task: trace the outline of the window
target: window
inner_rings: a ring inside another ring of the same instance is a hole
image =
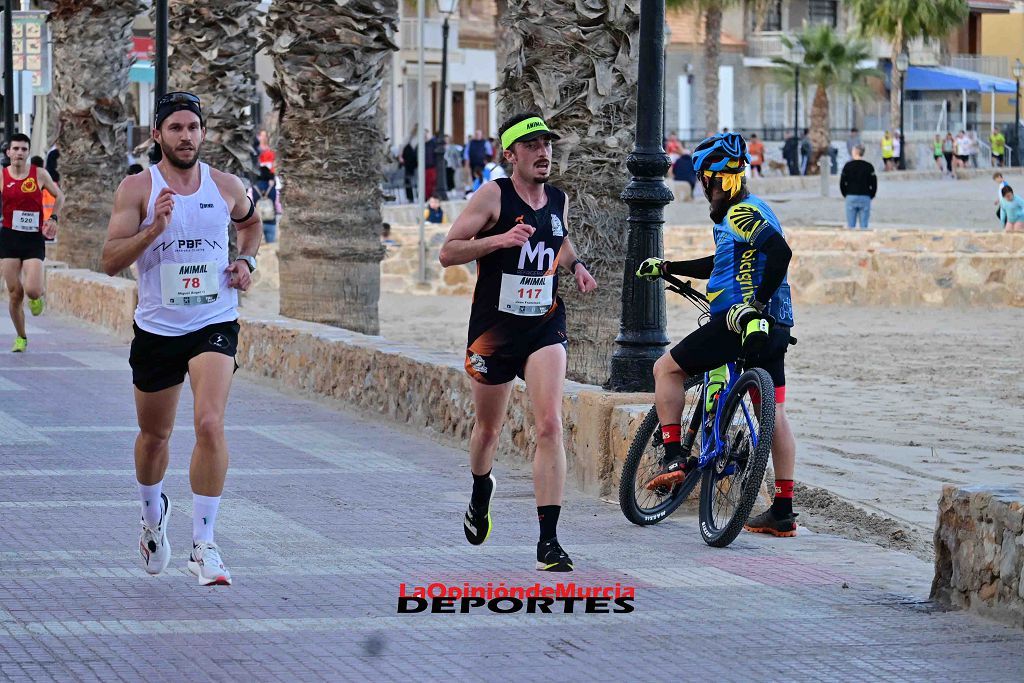
[[[826,24],[833,27],[837,27],[838,0],[809,0],[809,23],[814,24]]]
[[[759,0],[751,4],[750,21],[751,31],[782,31],[782,0]],[[757,28],[760,21],[760,29]]]
[[[763,124],[763,128],[785,128],[787,124],[787,99],[781,86],[776,83],[765,83],[763,93],[764,97]]]

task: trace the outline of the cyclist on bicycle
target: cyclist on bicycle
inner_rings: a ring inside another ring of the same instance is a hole
[[[748,192],[744,172],[750,160],[743,137],[732,132],[712,136],[699,143],[693,153],[694,166],[709,203],[716,249],[714,255],[694,260],[672,262],[657,258],[646,259],[637,271],[637,277],[655,279],[665,274],[709,280],[707,292],[712,318],[660,358],[654,366],[656,406],[666,455],[662,471],[647,485],[651,489],[681,483],[698,462],[682,452],[680,423],[685,401],[684,381],[690,376],[700,376],[738,358],[741,351],[741,332],[751,318],[766,316],[774,321],[767,336],[750,335],[745,349],[748,365],[766,369],[775,384],[776,416],[772,450],[776,489],[771,509],[747,521],[746,530],[780,536],[795,536],[797,527],[792,507],[796,443],[786,416],[784,358],[789,345],[793,311],[786,275],[792,253],[777,217],[764,201]],[[722,390],[721,381],[709,382],[708,393]],[[692,445],[694,436],[690,434],[687,443]]]

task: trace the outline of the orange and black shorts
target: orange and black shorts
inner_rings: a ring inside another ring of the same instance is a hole
[[[469,341],[466,353],[465,366],[466,372],[476,381],[490,385],[504,384],[518,377],[525,379],[524,374],[526,362],[530,355],[542,348],[556,344],[568,347],[564,307],[560,300],[548,314],[539,319],[524,318],[498,312],[499,318],[484,322],[471,319]]]

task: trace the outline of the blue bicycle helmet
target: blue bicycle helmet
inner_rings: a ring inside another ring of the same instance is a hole
[[[706,171],[730,173],[741,173],[751,159],[747,151],[746,143],[741,135],[734,133],[721,133],[709,137],[699,143],[692,154],[694,169],[699,174]]]

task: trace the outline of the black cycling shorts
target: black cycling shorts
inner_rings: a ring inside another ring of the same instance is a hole
[[[3,227],[0,231],[0,259],[16,258],[22,261],[33,259],[45,260],[45,248],[46,242],[41,232],[22,232]]]
[[[499,385],[513,380],[517,376],[524,379],[525,365],[530,355],[542,348],[558,343],[568,349],[565,312],[564,306],[559,298],[556,308],[547,316],[538,321],[501,313],[501,321],[491,326],[478,326],[471,319],[470,330],[470,344],[466,351],[465,370],[475,380],[488,385]]]
[[[725,315],[721,314],[713,317],[710,321],[689,335],[670,350],[671,356],[683,371],[690,376],[700,376],[707,372],[737,359],[741,350],[740,335],[729,330],[726,325]],[[773,325],[770,330],[768,343],[757,356],[748,360],[748,365],[765,369],[771,377],[777,390],[785,386],[784,358],[789,346],[791,327],[779,325]]]
[[[239,330],[237,321],[212,324],[180,336],[166,336],[150,333],[134,325],[135,336],[132,342],[129,361],[133,372],[133,383],[140,391],[149,393],[163,390],[182,383],[187,372],[189,360],[205,352],[216,352],[232,357],[236,356]]]

